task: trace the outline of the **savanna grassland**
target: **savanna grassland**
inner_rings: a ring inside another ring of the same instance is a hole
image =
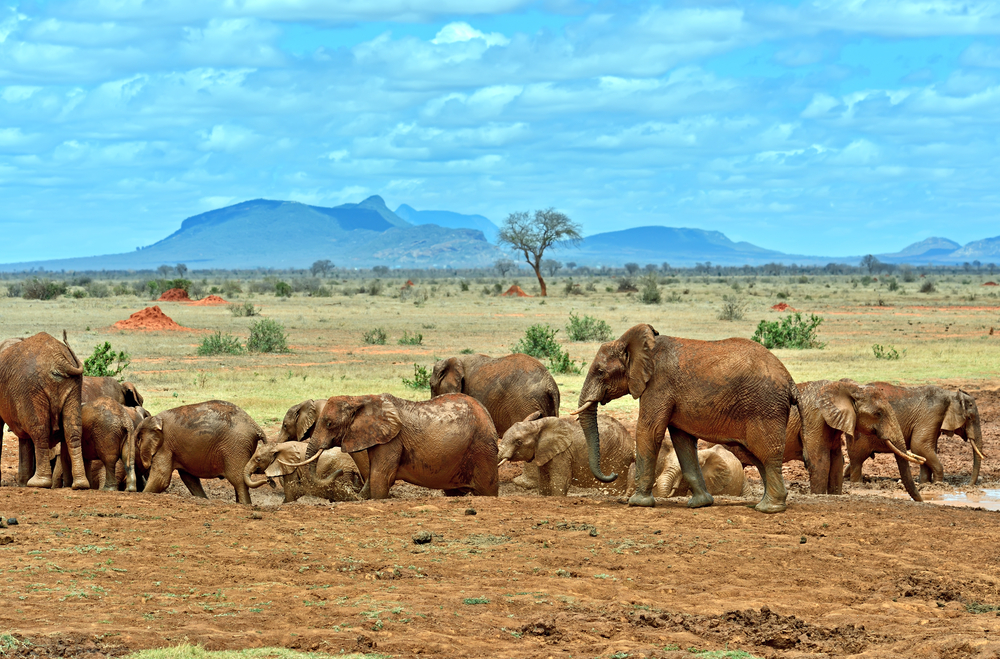
[[[451,499],[401,483],[389,501],[333,504],[311,498],[282,506],[280,494],[256,489],[254,511],[236,504],[228,483],[205,483],[211,500],[194,500],[177,480],[161,495],[10,488],[16,469],[16,439],[4,435],[0,512],[21,522],[1,532],[14,541],[0,547],[0,630],[11,633],[0,650],[13,656],[121,653],[188,642],[211,648],[285,647],[332,653],[356,651],[396,656],[653,657],[740,650],[759,656],[996,656],[1000,649],[999,513],[893,499],[895,463],[886,455],[865,471],[877,477],[839,497],[810,496],[802,465],[788,464],[789,510],[778,516],[757,515],[742,499],[719,499],[714,507],[690,512],[680,500],[665,500],[654,509],[630,509],[616,496],[576,489],[568,499],[539,497],[510,484],[507,471],[499,499]],[[550,279],[548,299],[496,297],[497,279],[424,278],[405,290],[400,279],[383,278],[377,295],[371,281],[328,279],[329,297],[226,294],[230,301],[250,302],[284,326],[291,353],[197,356],[198,345],[217,331],[246,341],[254,317],[235,317],[226,306],[203,307],[126,295],[45,301],[0,297],[0,338],[64,330],[81,359],[105,341],[133,357],[125,376],[138,385],[150,412],[213,398],[232,400],[272,433],[288,407],[306,398],[378,392],[423,399],[429,392],[404,385],[421,368],[464,350],[502,356],[535,324],[548,324],[576,366],[591,360],[600,343],[568,341],[566,326],[571,313],[607,321],[615,337],[637,322],[651,323],[660,333],[708,340],[752,335],[759,322],[787,316],[770,308],[778,302],[819,318],[820,349],[775,351],[797,381],[842,378],[963,387],[979,400],[986,456],[980,487],[999,489],[1000,387],[1000,297],[985,273],[932,274],[911,282],[850,276],[658,276],[659,304],[644,304],[642,292],[618,293],[618,279],[577,277],[581,295],[565,294],[567,278]],[[935,491],[965,491],[972,455],[958,438],[940,441],[948,483],[923,487]],[[187,332],[116,331],[111,324],[155,303]],[[574,409],[584,374],[559,373],[563,414]],[[626,397],[606,407],[632,430],[638,402]],[[378,327],[386,332],[385,345],[368,345],[363,336]],[[516,281],[530,294],[533,279],[503,280],[503,290]],[[416,531],[430,531],[432,543],[413,544]],[[727,303],[743,319],[720,320]],[[929,279],[935,291],[919,292]]]

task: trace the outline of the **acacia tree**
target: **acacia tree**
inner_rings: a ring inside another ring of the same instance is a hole
[[[580,226],[564,214],[552,208],[537,210],[532,215],[527,212],[515,212],[508,215],[499,233],[498,242],[522,253],[526,262],[532,267],[539,282],[541,296],[547,296],[546,284],[542,276],[542,261],[545,250],[554,245],[564,244],[577,245],[581,241]]]

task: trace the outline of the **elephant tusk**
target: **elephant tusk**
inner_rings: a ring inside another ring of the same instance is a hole
[[[597,402],[595,401],[589,401],[578,409],[569,413],[571,415],[577,415],[583,412],[589,408]]]
[[[507,458],[503,458],[498,464],[498,468],[502,466],[508,462],[508,460]]]
[[[318,459],[323,451],[317,451],[312,458],[310,458],[302,462],[295,463],[291,463],[283,461],[279,458],[278,461],[281,465],[288,467],[297,467],[305,465],[310,463]]]
[[[976,444],[975,441],[969,441],[972,445],[973,451],[978,455],[981,460],[985,460],[987,458],[986,457],[981,451]]]
[[[915,454],[909,451],[908,450],[903,457],[910,461],[921,465],[925,464],[926,460],[924,457]]]

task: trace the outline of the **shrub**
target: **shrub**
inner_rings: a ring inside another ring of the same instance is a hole
[[[88,295],[86,291],[81,289],[75,289],[70,292],[70,296],[75,299],[79,299],[86,298]]]
[[[243,294],[243,289],[239,281],[230,279],[228,279],[222,283],[222,292],[224,296],[234,297]]]
[[[115,352],[109,342],[105,342],[101,345],[96,346],[91,356],[84,360],[83,367],[85,376],[102,377],[117,377],[130,365],[130,355],[123,351]]]
[[[462,280],[461,282],[460,280],[460,287],[461,291],[465,292],[469,291],[470,287],[470,283],[466,280]]]
[[[801,313],[795,313],[784,318],[779,321],[768,321],[762,320],[751,338],[768,349],[781,348],[803,349],[812,348],[822,348],[825,344],[818,341],[816,334],[818,326],[823,322],[822,318],[811,314],[808,320],[803,320]]]
[[[723,295],[723,306],[718,316],[718,320],[733,321],[742,320],[744,319],[748,304],[745,300],[735,295]]]
[[[324,298],[332,297],[332,290],[329,286],[322,285],[311,292],[311,297],[326,297]]]
[[[891,345],[887,346],[883,346],[879,344],[874,344],[872,347],[875,358],[885,360],[900,360],[905,353],[905,350],[901,353],[895,349],[895,347]]]
[[[94,298],[107,298],[112,294],[111,289],[106,284],[99,282],[91,282],[85,285],[87,296]]]
[[[52,300],[67,292],[67,287],[65,283],[61,282],[54,282],[48,279],[40,280],[36,277],[30,281],[24,283],[22,295],[23,299],[38,300]]]
[[[7,285],[7,297],[22,297],[24,292],[24,286],[22,282],[16,281]]]
[[[606,342],[612,338],[612,330],[607,322],[586,315],[581,318],[572,312],[569,313],[569,323],[567,326],[567,335],[571,341],[595,341]]]
[[[113,295],[119,296],[124,295],[134,295],[135,293],[132,286],[131,286],[126,282],[121,282],[113,287],[112,291]]]
[[[899,283],[895,277],[889,277],[887,281],[888,290],[893,292],[899,290],[900,286]]]
[[[232,303],[227,306],[233,316],[238,317],[249,317],[261,314],[260,313],[260,307],[255,307],[252,302],[247,301],[242,303]]]
[[[649,275],[645,280],[640,297],[641,301],[646,304],[659,304],[662,300],[662,295],[657,284],[655,275]]]
[[[182,289],[186,292],[190,293],[192,282],[186,279],[178,278],[179,279],[165,280],[160,280],[157,282],[158,288],[161,292],[175,288]]]
[[[388,337],[384,329],[380,327],[376,327],[363,333],[363,340],[365,344],[374,345],[385,345]]]
[[[275,284],[275,295],[278,297],[283,297],[290,298],[293,292],[291,286],[285,282],[281,281],[277,281]]]
[[[578,366],[571,360],[568,352],[559,351],[561,352],[557,355],[550,357],[549,370],[554,373],[571,373],[578,374],[582,372],[583,362]]]
[[[867,286],[871,283],[873,278],[869,275],[865,275],[861,277],[860,282],[862,286]]]
[[[244,349],[237,337],[227,334],[223,335],[220,331],[216,333],[204,338],[196,351],[198,355],[204,356],[220,354],[242,354]]]
[[[430,389],[430,373],[427,368],[414,363],[414,376],[412,380],[406,378],[402,378],[403,385],[410,388],[428,390]]]
[[[580,284],[573,282],[572,278],[568,278],[564,284],[563,289],[564,294],[568,296],[571,295],[583,295],[584,293],[580,285]]]
[[[367,286],[368,287],[360,292],[367,292],[368,295],[373,296],[377,296],[382,292],[383,288],[383,284],[381,280],[374,280]]]
[[[623,277],[618,281],[617,292],[638,292],[638,289],[634,281],[631,277]]]
[[[546,325],[536,324],[529,326],[524,335],[512,349],[512,353],[522,353],[539,359],[560,353],[561,349],[559,345],[554,339],[559,330]]]
[[[919,289],[921,293],[931,293],[936,291],[936,288],[934,284],[931,280],[925,280],[922,284]]]
[[[282,325],[273,319],[263,318],[250,324],[250,335],[246,344],[246,351],[256,353],[281,353],[290,352],[287,343],[287,336]]]
[[[786,290],[781,290],[783,291],[778,291],[776,294],[776,298],[780,300],[784,300],[789,299],[790,295],[790,293]]]
[[[422,334],[416,333],[411,334],[407,331],[404,330],[404,334],[398,341],[398,345],[422,345]]]

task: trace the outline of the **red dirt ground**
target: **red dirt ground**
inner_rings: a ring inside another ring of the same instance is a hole
[[[116,322],[112,327],[119,330],[169,331],[192,331],[191,329],[179,325],[170,318],[157,306],[153,306],[134,313],[127,319]]]
[[[184,289],[178,288],[174,288],[166,291],[158,298],[158,301],[175,301],[186,302],[190,301],[189,295]]]
[[[187,303],[190,306],[210,306],[227,305],[231,303],[218,296],[213,294],[206,297],[200,300]]]
[[[0,531],[3,582],[0,628],[34,644],[7,651],[6,657],[119,655],[128,650],[190,642],[212,649],[274,645],[331,652],[365,650],[401,657],[694,657],[686,649],[743,649],[761,657],[867,657],[986,658],[1000,655],[1000,513],[887,498],[902,490],[891,478],[895,464],[885,455],[865,470],[875,478],[842,497],[809,495],[801,464],[788,464],[789,510],[767,517],[748,508],[761,494],[758,480],[754,499],[718,499],[713,507],[691,511],[678,499],[661,500],[655,509],[628,508],[618,496],[574,488],[568,498],[538,497],[505,481],[499,498],[450,498],[398,483],[390,500],[332,504],[310,498],[282,506],[280,494],[266,487],[253,491],[254,508],[236,504],[228,482],[204,482],[210,501],[191,498],[178,479],[161,495],[10,488],[16,466],[16,440],[6,434],[0,511],[20,524]],[[984,487],[1000,488],[1000,382],[985,389],[965,384],[980,404],[985,446]],[[970,468],[970,453],[960,440],[942,438],[940,446],[949,484],[924,487],[925,492],[961,490]],[[510,465],[502,471],[503,482],[518,474]],[[415,544],[418,533],[430,535],[430,543]]]
[[[771,307],[772,310],[781,311],[789,311],[787,310],[796,311],[788,304],[783,302],[779,302],[781,303],[776,304]]]
[[[533,297],[520,288],[520,285],[514,284],[505,292],[500,295],[503,296],[528,297]]]

